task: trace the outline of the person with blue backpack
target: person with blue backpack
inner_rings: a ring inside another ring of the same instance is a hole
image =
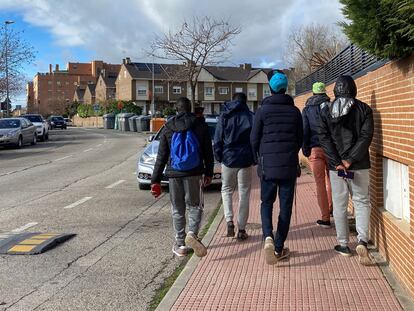
[[[214,153],[216,160],[222,164],[222,189],[221,191],[225,217],[227,224],[227,237],[235,237],[235,226],[233,220],[233,193],[238,185],[239,201],[238,224],[238,232],[236,236],[238,240],[245,240],[249,237],[246,231],[246,226],[249,214],[249,204],[252,176],[251,167],[255,163],[250,142],[250,137],[253,121],[253,114],[249,109],[246,103],[247,99],[245,93],[235,93],[231,101],[225,103],[217,124],[214,140]]]
[[[296,184],[296,180],[299,175],[298,164],[299,166],[298,153],[302,146],[303,136],[303,128],[301,112],[294,104],[293,98],[285,93],[288,86],[288,79],[283,72],[276,70],[268,73],[269,86],[272,95],[264,99],[261,106],[255,114],[251,135],[251,142],[254,154],[258,160],[258,172],[261,182],[261,214],[263,237],[265,241],[264,250],[266,264],[275,264],[279,261],[289,257],[289,249],[284,247],[289,230],[292,212],[292,208]],[[276,199],[279,194],[280,211],[276,230],[273,234],[273,205]]]
[[[197,118],[191,111],[191,101],[185,97],[181,97],[176,102],[177,115],[168,120],[161,133],[158,153],[151,181],[151,191],[156,199],[161,195],[161,181],[166,166],[165,175],[169,180],[169,190],[172,207],[172,217],[176,240],[173,246],[173,253],[180,257],[186,256],[188,252],[188,247],[192,248],[196,256],[201,257],[207,255],[207,249],[198,237],[204,207],[203,188],[211,184],[213,174],[214,162],[212,143],[207,124],[201,118]],[[188,224],[189,230],[186,235],[186,209],[188,209]]]

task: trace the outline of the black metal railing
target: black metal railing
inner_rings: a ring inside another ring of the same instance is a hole
[[[370,54],[362,49],[352,44],[351,44],[328,62],[309,75],[295,83],[295,91],[296,95],[311,91],[313,83],[318,82],[324,82],[325,84],[329,84],[333,82],[341,75],[350,75],[355,78],[377,68],[381,67],[386,61]]]

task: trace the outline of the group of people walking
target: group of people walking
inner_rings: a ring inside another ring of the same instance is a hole
[[[317,200],[322,215],[315,223],[324,228],[331,228],[331,215],[334,219],[338,243],[333,249],[343,256],[352,256],[349,246],[348,201],[351,196],[355,213],[358,242],[356,249],[361,264],[370,264],[367,247],[370,213],[369,190],[369,173],[370,163],[369,148],[373,135],[373,117],[371,107],[355,98],[358,90],[351,76],[342,76],[337,79],[334,89],[335,98],[331,101],[327,95],[324,83],[318,82],[313,85],[313,96],[308,99],[302,113],[294,104],[293,98],[287,94],[288,80],[283,71],[275,70],[268,73],[271,96],[265,97],[255,115],[249,110],[245,93],[235,93],[231,102],[226,102],[219,117],[212,145],[207,124],[202,116],[191,114],[191,103],[185,96],[177,101],[177,114],[167,122],[160,136],[160,144],[152,179],[151,191],[156,198],[161,195],[161,180],[164,173],[169,180],[170,194],[175,241],[172,251],[178,256],[186,256],[190,247],[199,258],[207,255],[207,249],[198,237],[203,210],[203,188],[210,184],[213,176],[214,158],[222,164],[222,197],[228,237],[235,237],[241,241],[248,239],[247,224],[249,213],[249,206],[253,167],[257,165],[257,173],[260,179],[261,201],[261,215],[265,262],[271,265],[289,258],[290,252],[285,245],[289,230],[297,179],[300,175],[299,156],[300,149],[309,162],[316,184]],[[280,208],[276,229],[273,225],[273,206],[278,195]],[[239,206],[236,224],[233,206],[233,193],[237,187],[239,196]],[[186,210],[188,210],[188,231],[186,234]]]

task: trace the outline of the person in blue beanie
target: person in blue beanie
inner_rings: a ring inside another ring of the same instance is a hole
[[[261,214],[263,237],[265,241],[264,250],[266,264],[275,264],[279,261],[289,257],[289,249],[284,247],[290,225],[294,195],[299,164],[298,153],[302,146],[303,138],[303,126],[301,112],[294,104],[293,98],[285,93],[288,86],[288,79],[283,72],[277,70],[269,72],[268,77],[271,95],[263,100],[262,104],[255,115],[251,135],[251,142],[254,155],[257,159],[258,167],[258,174],[261,180]],[[277,196],[279,192],[280,211],[276,230],[273,234],[272,216],[273,212],[273,205]]]

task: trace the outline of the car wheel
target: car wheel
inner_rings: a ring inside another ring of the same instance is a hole
[[[16,145],[16,148],[20,149],[21,147],[22,149],[23,143],[23,139],[21,135],[20,135],[18,139],[18,141]]]
[[[34,134],[31,144],[32,145],[36,145],[37,143],[37,134]]]
[[[48,132],[45,136],[45,139],[48,140],[49,140],[49,136]]]
[[[41,141],[44,142],[46,139],[46,135],[44,130],[41,137]]]
[[[139,189],[142,190],[150,190],[150,185],[146,184],[139,183]]]

